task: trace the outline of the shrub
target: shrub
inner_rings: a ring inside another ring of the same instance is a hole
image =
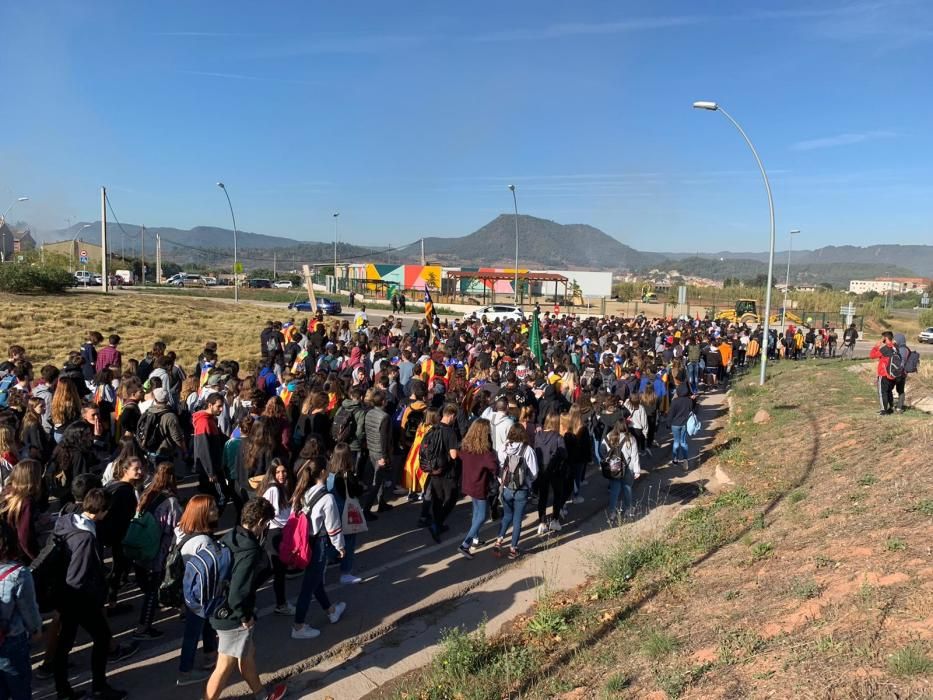
[[[888,665],[892,674],[903,677],[908,676],[922,675],[933,673],[933,661],[927,656],[924,648],[918,643],[914,643],[903,648],[891,655],[888,660]]]
[[[921,329],[928,327],[933,326],[933,309],[929,309],[920,312],[919,317],[919,325]]]
[[[5,263],[0,266],[0,291],[15,293],[33,293],[37,292],[54,293],[62,293],[69,287],[73,286],[74,276],[64,269],[39,264],[17,263]]]

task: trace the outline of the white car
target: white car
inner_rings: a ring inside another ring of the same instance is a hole
[[[466,320],[473,318],[480,319],[484,317],[490,321],[508,320],[517,321],[521,321],[525,320],[525,315],[521,308],[513,305],[491,305],[493,306],[480,307],[466,314],[464,318]]]
[[[273,287],[280,289],[291,289],[293,286],[292,282],[288,280],[278,280],[273,283]]]
[[[918,342],[922,344],[925,343],[929,343],[933,344],[933,327],[929,327],[922,331],[918,335]]]

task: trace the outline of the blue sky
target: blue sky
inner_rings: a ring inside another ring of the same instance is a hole
[[[309,240],[332,239],[332,211],[340,211],[341,237],[362,244],[404,244],[426,235],[453,236],[467,234],[513,206],[506,184],[517,184],[520,212],[568,223],[589,223],[641,250],[764,250],[767,243],[767,205],[755,162],[737,132],[720,114],[691,110],[693,100],[717,100],[742,124],[758,147],[772,180],[780,236],[793,227],[804,231],[794,247],[883,243],[933,243],[933,101],[928,68],[933,64],[933,3],[923,0],[807,3],[589,2],[175,2],[5,2],[1,9],[0,207],[22,193],[32,198],[9,215],[47,229],[99,217],[98,185],[106,184],[119,219],[154,226],[229,225],[226,202],[214,182],[226,181],[242,229]]]

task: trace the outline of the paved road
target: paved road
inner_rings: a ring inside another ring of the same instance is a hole
[[[441,545],[434,544],[425,530],[416,526],[421,504],[410,504],[400,497],[394,510],[381,516],[361,538],[355,572],[366,580],[358,586],[340,586],[335,567],[328,571],[328,590],[333,602],[346,601],[349,609],[340,623],[331,626],[315,602],[312,606],[308,622],[322,629],[322,635],[315,640],[295,641],[289,637],[291,618],[273,615],[272,587],[267,585],[259,594],[258,664],[264,679],[293,675],[311,668],[348,643],[357,645],[380,634],[401,621],[424,613],[439,603],[458,597],[491,576],[496,576],[512,563],[505,558],[495,558],[488,549],[469,562],[456,553],[456,548],[469,526],[470,509],[466,501],[460,503],[449,520],[450,529]],[[165,632],[163,639],[143,643],[142,651],[135,657],[111,669],[111,683],[130,691],[132,699],[165,699],[167,692],[178,698],[198,698],[203,686],[174,687],[182,626],[175,613],[164,609],[157,616],[156,626]],[[584,489],[585,503],[572,505],[570,521],[557,538],[546,539],[535,536],[536,512],[526,515],[522,544],[532,554],[561,542],[570,548],[584,522],[596,517],[598,523],[604,522],[605,482],[591,465],[589,483]],[[75,688],[89,684],[89,647],[87,638],[79,634],[79,642],[71,656]],[[111,618],[113,630],[118,640],[127,640],[132,633],[139,605],[138,591],[129,591],[120,598],[134,605],[134,612]],[[54,689],[50,681],[35,681],[35,698],[54,698]],[[654,465],[658,465],[669,453],[669,436],[665,445],[655,451]],[[288,598],[294,602],[301,580],[288,581]],[[492,539],[496,525],[487,522],[481,537]],[[669,494],[657,486],[653,498],[664,502]],[[221,526],[229,527],[231,514],[228,508]],[[193,484],[185,484],[186,495],[192,493]],[[709,433],[701,442],[710,442],[713,436]],[[429,614],[424,619],[430,627],[432,618]],[[242,683],[233,691],[245,692]]]

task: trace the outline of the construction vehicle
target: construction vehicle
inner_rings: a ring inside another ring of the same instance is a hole
[[[733,309],[728,309],[720,312],[715,316],[716,320],[731,323],[742,323],[753,325],[761,323],[761,318],[757,312],[757,301],[752,299],[737,299]],[[784,313],[784,321],[798,325],[804,325],[804,320],[791,311],[787,309]],[[782,319],[782,309],[778,308],[769,318],[769,325],[776,326],[780,324]]]

